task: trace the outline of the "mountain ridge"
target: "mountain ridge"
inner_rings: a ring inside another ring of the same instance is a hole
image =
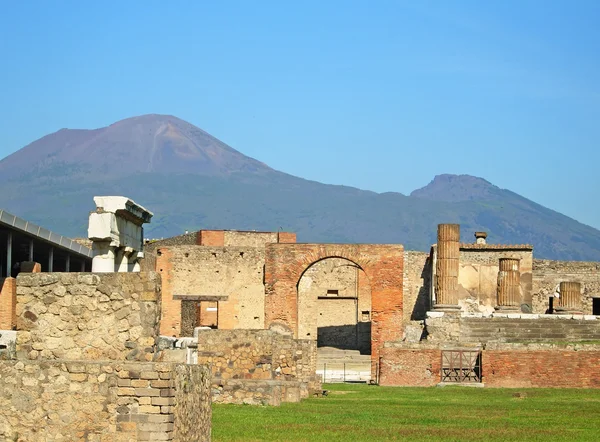
[[[174,116],[150,114],[119,121],[100,129],[63,129],[38,139],[0,161],[0,207],[66,235],[85,236],[87,215],[93,208],[92,196],[104,194],[121,194],[132,198],[155,213],[152,223],[145,228],[148,237],[166,237],[197,229],[294,230],[301,242],[402,243],[409,250],[427,250],[435,241],[437,223],[461,223],[463,242],[472,242],[473,231],[486,230],[492,243],[533,244],[535,256],[556,259],[600,260],[600,231],[546,208],[511,191],[499,188],[485,179],[467,175],[440,174],[428,184],[406,195],[398,192],[375,192],[342,185],[329,185],[293,176],[271,168],[261,161],[248,157],[199,128]]]

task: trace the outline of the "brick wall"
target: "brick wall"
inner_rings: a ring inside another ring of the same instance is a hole
[[[297,239],[296,233],[288,232],[278,232],[278,237],[277,242],[280,243],[296,243]]]
[[[600,388],[600,351],[593,349],[586,350],[584,345],[576,349],[533,349],[526,346],[515,346],[510,349],[482,350],[482,380],[486,387],[526,388],[530,387],[575,388]],[[434,386],[441,381],[441,363],[442,349],[413,346],[413,348],[402,343],[387,343],[381,351],[380,376],[380,384],[390,386]]]
[[[399,348],[386,345],[381,350],[379,381],[380,385],[389,386],[434,386],[440,382],[441,360],[441,349],[423,349]]]
[[[377,361],[379,348],[384,342],[401,339],[403,331],[403,265],[404,251],[402,245],[320,244],[267,244],[266,249],[265,272],[265,327],[281,325],[291,330],[294,336],[298,337],[298,299],[297,284],[305,270],[320,260],[333,257],[344,258],[358,265],[365,273],[371,284],[371,328],[372,358]]]
[[[179,246],[159,249],[157,257],[157,271],[162,275],[162,307],[161,334],[169,336],[181,336],[181,327],[182,301],[173,299],[173,295],[188,295],[227,296],[226,300],[218,302],[217,322],[220,329],[233,329],[238,328],[259,329],[264,327],[264,288],[263,281],[264,249],[252,247],[213,247]],[[205,310],[208,305],[203,302],[200,307]]]
[[[160,277],[155,273],[42,273],[20,274],[17,279],[17,353],[20,358],[34,359],[143,360],[152,360],[155,348],[155,338],[158,334],[160,307]]]
[[[221,247],[225,245],[225,232],[216,230],[201,230],[197,232],[197,245]]]
[[[0,278],[0,330],[12,330],[16,328],[16,278],[8,277],[6,278]]]
[[[547,387],[570,388],[600,388],[600,351],[561,351],[557,350],[549,351],[514,350],[510,351],[494,350],[485,350],[482,356],[482,372],[485,385],[491,387]]]
[[[112,442],[163,440],[186,441],[190,440],[209,441],[211,412],[210,397],[210,374],[204,366],[189,366],[183,367],[167,363],[129,363],[110,361],[95,362],[77,361],[0,361],[0,410],[0,437],[4,440],[24,440],[31,442],[54,440],[85,441],[90,440]],[[196,393],[192,399],[183,389],[183,385],[193,377]],[[189,417],[194,419],[193,433],[190,433]],[[191,410],[188,403],[194,401]],[[182,417],[186,412],[189,418]]]
[[[556,286],[563,281],[569,281],[580,282],[582,286],[582,301],[584,314],[592,314],[592,306],[593,298],[600,298],[600,262],[559,261],[547,260],[539,260],[535,259],[533,263],[533,300],[534,310],[543,313],[549,308],[549,298],[554,294]]]

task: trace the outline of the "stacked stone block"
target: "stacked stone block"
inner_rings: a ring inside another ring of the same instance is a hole
[[[509,258],[501,258],[499,261],[498,283],[497,294],[497,310],[506,311],[519,311],[521,302],[520,277],[519,259]]]
[[[434,309],[440,311],[454,312],[460,310],[458,303],[458,280],[460,248],[460,225],[456,224],[440,224],[438,227],[438,236],[436,270],[435,293],[436,299]]]

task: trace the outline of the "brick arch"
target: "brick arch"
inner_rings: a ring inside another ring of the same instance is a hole
[[[283,323],[292,330],[296,339],[298,335],[298,299],[297,284],[304,272],[313,264],[326,258],[343,258],[356,264],[364,271],[371,284],[371,306],[372,312],[371,321],[372,359],[377,361],[380,347],[385,341],[401,340],[403,329],[402,319],[403,313],[403,266],[404,250],[402,245],[338,244],[268,244],[266,248],[265,273],[265,327],[267,328],[273,323]]]

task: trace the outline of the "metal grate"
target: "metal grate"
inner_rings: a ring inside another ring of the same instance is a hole
[[[442,382],[464,383],[477,383],[481,382],[481,351],[467,350],[442,350],[441,379]]]

